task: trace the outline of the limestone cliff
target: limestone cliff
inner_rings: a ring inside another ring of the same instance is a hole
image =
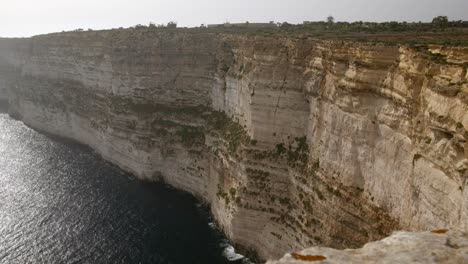
[[[246,249],[253,249],[261,259],[280,257],[286,252],[314,245],[331,246],[337,248],[356,247],[385,236],[397,229],[418,231],[445,228],[468,230],[468,193],[467,189],[468,139],[468,49],[459,47],[390,45],[306,38],[136,30],[107,31],[52,34],[25,39],[0,39],[0,87],[7,87],[10,95],[10,113],[34,128],[79,141],[92,147],[106,159],[142,179],[163,180],[176,187],[190,192],[210,204],[213,215],[229,238]]]

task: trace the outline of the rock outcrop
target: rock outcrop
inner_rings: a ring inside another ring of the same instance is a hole
[[[408,232],[397,232],[391,236],[380,241],[368,243],[362,249],[348,250],[339,250],[321,247],[310,248],[297,253],[288,254],[280,260],[266,262],[269,264],[278,264],[323,263],[345,264],[354,263],[364,264],[369,263],[383,264],[388,263],[397,263],[401,264],[414,263],[426,264],[433,263],[443,263],[464,264],[468,259],[468,234],[457,231],[451,231],[444,234],[445,230],[437,230],[434,232],[414,233]]]
[[[155,30],[114,30],[106,31],[52,34],[25,39],[0,39],[0,87],[8,87],[11,113],[33,128],[76,140],[93,148],[107,160],[143,179],[162,180],[176,187],[190,192],[210,204],[213,215],[229,238],[245,249],[252,249],[262,259],[279,257],[288,252],[315,245],[356,248],[370,241],[380,239],[398,229],[418,231],[446,228],[468,230],[468,142],[468,49],[459,47],[392,45],[318,39],[159,31]]]

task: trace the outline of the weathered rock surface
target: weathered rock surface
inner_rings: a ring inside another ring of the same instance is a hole
[[[330,248],[320,247],[310,248],[297,253],[288,254],[280,260],[266,262],[269,264],[283,264],[324,263],[344,264],[357,263],[361,264],[370,263],[397,263],[401,264],[410,263],[419,263],[423,264],[438,263],[447,263],[460,264],[467,263],[468,257],[468,233],[457,231],[451,231],[447,233],[440,234],[429,232],[414,233],[408,232],[397,232],[390,236],[380,241],[368,243],[362,249],[354,249],[338,250]]]
[[[87,144],[111,162],[143,179],[162,180],[176,187],[190,192],[209,203],[214,216],[229,238],[246,248],[253,249],[261,259],[280,257],[285,253],[315,245],[354,249],[370,241],[380,239],[398,229],[418,231],[446,228],[468,230],[468,131],[468,49],[457,47],[388,45],[302,38],[266,37],[222,34],[184,33],[144,30],[115,30],[110,31],[53,34],[26,39],[0,39],[0,87],[8,88],[11,114],[21,119],[31,127]]]

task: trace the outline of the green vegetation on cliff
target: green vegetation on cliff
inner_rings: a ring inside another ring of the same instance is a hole
[[[240,124],[229,117],[223,112],[216,111],[212,111],[207,117],[208,128],[212,131],[211,132],[219,133],[225,141],[226,147],[230,154],[235,154],[241,144],[246,144],[250,143],[250,138],[244,128]]]
[[[228,116],[223,112],[211,110],[209,107],[201,105],[197,106],[174,106],[142,100],[140,101],[118,96],[111,96],[110,103],[115,110],[119,112],[125,112],[134,113],[138,116],[153,116],[157,115],[172,116],[178,116],[183,120],[187,120],[182,116],[189,116],[188,119],[198,120],[200,125],[189,125],[168,120],[159,118],[154,121],[152,125],[153,129],[159,133],[168,134],[168,128],[175,129],[176,135],[180,138],[182,143],[187,146],[192,146],[196,144],[205,144],[205,134],[210,133],[214,133],[219,134],[224,141],[226,148],[230,154],[234,154],[242,144],[247,144],[251,142],[250,138],[244,128],[237,122]],[[204,122],[205,126],[201,125]]]

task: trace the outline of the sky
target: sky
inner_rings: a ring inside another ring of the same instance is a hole
[[[26,37],[34,35],[81,28],[104,29],[133,26],[137,24],[160,23],[175,21],[181,26],[197,26],[204,24],[231,22],[267,22],[271,21],[296,23],[323,20],[329,15],[334,16],[336,21],[374,21],[378,22],[387,21],[431,21],[433,17],[440,15],[448,16],[450,20],[468,20],[468,0],[229,0],[91,0],[0,0],[0,37]]]

